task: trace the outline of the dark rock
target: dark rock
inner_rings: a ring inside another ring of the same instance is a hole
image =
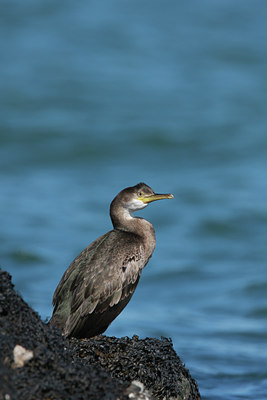
[[[174,351],[171,340],[162,338],[162,340],[148,338],[141,341],[136,335],[132,338],[118,338],[102,336],[90,339],[67,339],[55,328],[42,322],[37,313],[32,310],[15,291],[9,274],[0,269],[0,399],[22,400],[41,399],[60,399],[125,400],[130,398],[135,399],[178,399],[191,400],[200,399],[197,385]],[[33,351],[33,358],[19,368],[14,362],[13,352],[16,345],[22,345],[25,349]]]

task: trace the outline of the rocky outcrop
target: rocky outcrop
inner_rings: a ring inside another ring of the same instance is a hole
[[[90,339],[67,339],[55,328],[42,322],[38,314],[29,307],[14,289],[10,275],[0,269],[0,400],[63,399],[121,400],[132,399],[174,399],[195,400],[200,399],[197,385],[181,362],[174,350],[170,339],[139,339],[136,335],[131,339],[127,337],[123,338],[108,337],[103,335]]]

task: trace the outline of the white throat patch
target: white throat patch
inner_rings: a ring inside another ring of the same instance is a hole
[[[128,218],[133,218],[132,214],[136,211],[140,210],[146,207],[148,204],[143,203],[141,200],[135,199],[128,203],[127,205],[127,209],[125,206],[124,211],[125,209],[124,214],[125,218],[130,219]]]

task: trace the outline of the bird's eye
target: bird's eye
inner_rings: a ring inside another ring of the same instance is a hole
[[[143,192],[139,192],[138,195],[139,197],[143,196]]]

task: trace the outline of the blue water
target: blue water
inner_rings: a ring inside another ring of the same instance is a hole
[[[203,400],[267,399],[267,177],[267,90],[266,2],[258,0],[192,1],[129,1],[115,0],[80,2],[2,0],[0,6],[0,41],[1,49],[0,72],[0,265],[11,273],[16,287],[26,300],[44,319],[50,316],[52,295],[64,271],[79,252],[90,242],[111,228],[108,212],[109,203],[122,188],[143,181],[159,192],[173,192],[175,199],[152,204],[138,214],[153,222],[157,235],[157,247],[127,308],[108,329],[107,334],[121,336],[137,334],[141,337],[172,337],[177,352],[198,382]]]

